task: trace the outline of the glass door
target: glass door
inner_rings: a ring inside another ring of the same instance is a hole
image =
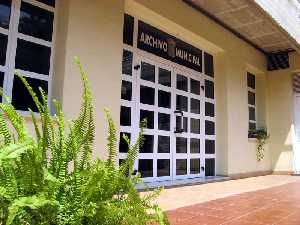
[[[173,157],[173,169],[174,179],[182,179],[198,177],[204,177],[204,168],[205,164],[204,159],[204,123],[203,119],[205,106],[203,101],[204,93],[203,79],[201,78],[201,74],[197,73],[190,73],[176,69],[174,71],[174,79],[173,83],[174,91],[173,103],[175,106],[174,117],[176,122],[173,137],[174,142]]]

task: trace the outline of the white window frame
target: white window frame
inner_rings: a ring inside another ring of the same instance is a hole
[[[254,76],[255,78],[255,89],[252,88],[248,86],[248,81],[247,84],[247,96],[248,100],[247,98],[248,106],[248,118],[249,116],[248,121],[249,121],[248,123],[248,127],[249,125],[248,129],[250,132],[250,125],[249,127],[250,123],[256,124],[255,125],[255,129],[257,129],[257,103],[256,99],[257,101],[256,94],[256,75],[254,73],[247,71],[247,82],[248,80],[248,74],[250,74]],[[249,92],[250,92],[255,95],[255,105],[249,104]],[[251,108],[255,110],[255,120],[251,120],[249,114],[249,108]]]
[[[4,94],[10,98],[12,98],[13,83],[15,68],[15,60],[17,48],[17,43],[18,39],[28,41],[32,43],[37,44],[51,48],[49,74],[47,75],[18,69],[24,77],[33,78],[40,80],[47,81],[48,87],[47,93],[48,99],[48,108],[51,104],[52,88],[53,67],[54,55],[54,48],[56,33],[56,26],[57,20],[56,16],[57,6],[53,7],[37,1],[35,0],[11,0],[11,9],[9,29],[0,28],[0,33],[8,35],[8,39],[6,55],[6,61],[5,66],[0,66],[0,71],[5,73],[3,84],[3,88]],[[47,41],[28,35],[23,34],[18,32],[21,5],[22,1],[38,7],[53,13],[53,22],[52,41]],[[22,115],[27,116],[31,114],[27,111],[18,110]]]

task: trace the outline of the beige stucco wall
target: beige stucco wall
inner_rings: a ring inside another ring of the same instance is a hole
[[[87,1],[77,0],[63,0],[58,7],[58,29],[56,43],[56,50],[54,71],[53,96],[62,101],[63,105],[63,109],[68,118],[72,118],[78,114],[81,102],[81,92],[82,88],[78,69],[74,65],[73,60],[74,56],[80,57],[81,61],[85,68],[88,75],[94,99],[95,112],[96,118],[96,131],[95,154],[104,156],[105,152],[107,128],[103,111],[104,107],[108,107],[111,111],[116,124],[119,124],[120,91],[121,87],[121,78],[120,74],[121,68],[122,48],[124,3],[123,0],[91,0]]]
[[[288,69],[269,72],[267,77],[268,77],[269,108],[270,130],[271,137],[270,140],[270,147],[272,150],[272,168],[276,171],[293,171],[293,156],[292,143],[293,121],[293,103],[292,76],[295,72],[300,71],[300,56],[296,53],[291,53],[290,56],[290,68]]]
[[[104,149],[106,142],[106,126],[102,108],[107,107],[111,109],[116,123],[119,123],[121,76],[122,39],[123,15],[125,11],[140,18],[149,23],[171,34],[215,55],[215,66],[217,126],[217,173],[225,175],[271,170],[271,161],[270,152],[267,145],[265,159],[257,164],[255,153],[256,143],[248,139],[248,117],[246,72],[250,70],[257,75],[258,85],[257,91],[258,105],[258,125],[269,127],[269,114],[266,106],[267,96],[265,62],[264,55],[212,21],[179,0],[166,0],[162,1],[154,0],[124,0],[100,0],[91,0],[87,1],[75,0],[64,0],[59,6],[58,18],[55,63],[54,69],[55,73],[53,85],[53,96],[63,101],[63,107],[69,119],[79,111],[81,85],[77,69],[72,62],[74,56],[79,56],[88,73],[94,98],[97,127],[95,152],[99,155],[104,155]]]
[[[126,3],[126,11],[137,16],[150,23],[204,50],[214,53],[215,57],[215,68],[216,72],[215,79],[216,83],[217,119],[217,174],[228,175],[260,171],[267,171],[271,170],[271,160],[269,148],[266,145],[266,154],[265,159],[261,162],[257,164],[255,151],[256,147],[255,141],[248,139],[248,109],[246,72],[250,70],[257,75],[258,84],[257,97],[259,110],[258,111],[258,126],[267,127],[267,110],[266,108],[267,94],[265,89],[266,81],[265,67],[266,63],[264,55],[241,40],[206,17],[191,8],[181,1],[168,0],[162,1],[150,0],[146,1],[140,0],[128,0]]]

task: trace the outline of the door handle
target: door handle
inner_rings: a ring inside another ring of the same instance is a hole
[[[177,122],[177,115],[176,118],[176,125],[175,129],[174,133],[183,133],[184,129],[183,128],[183,117],[184,115],[182,111],[181,110],[178,110],[174,111],[175,116],[177,114],[181,115],[179,116],[180,120],[179,127],[177,125],[178,125]]]

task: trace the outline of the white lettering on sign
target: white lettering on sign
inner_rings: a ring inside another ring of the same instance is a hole
[[[163,41],[152,36],[147,34],[141,33],[140,42],[141,42],[152,47],[162,50],[165,52],[169,51],[168,50],[168,46],[167,42]]]
[[[166,52],[168,52],[168,44],[167,42],[154,37],[152,35],[146,34],[143,31],[140,36],[140,40],[139,41],[144,44],[160,50]],[[200,58],[200,57],[193,55],[195,54],[190,53],[187,51],[176,47],[176,43],[175,45],[169,47],[175,48],[175,57],[177,57],[183,60],[201,67]]]

